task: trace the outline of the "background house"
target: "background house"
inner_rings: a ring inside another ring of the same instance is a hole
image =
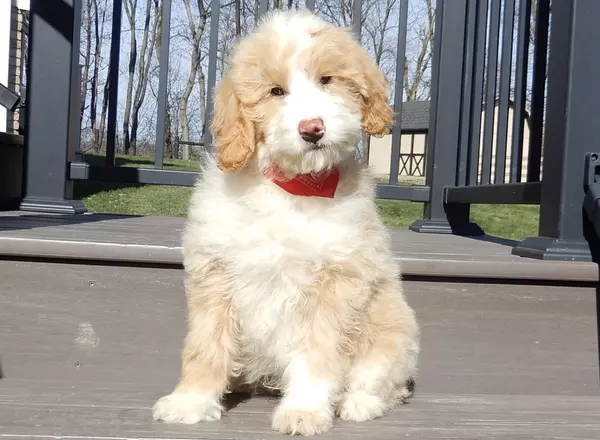
[[[409,101],[402,104],[402,130],[400,154],[399,175],[405,180],[422,180],[425,175],[425,164],[427,137],[429,122],[429,113],[430,105],[429,101]],[[381,138],[371,137],[368,150],[368,162],[374,173],[379,178],[389,178],[391,160],[392,136],[391,134]]]
[[[402,104],[402,130],[399,165],[399,179],[406,181],[423,181],[426,170],[425,165],[427,146],[427,135],[429,127],[429,111],[430,105],[429,101],[410,101]],[[390,172],[392,141],[392,134],[381,138],[371,137],[368,150],[368,162],[374,173],[379,179],[389,179]],[[505,181],[508,182],[511,163],[511,152],[514,103],[509,103]],[[529,147],[530,123],[528,114],[526,111],[524,128],[523,141],[522,182],[526,181],[527,162]],[[494,118],[494,140],[492,146],[492,166],[491,179],[495,177],[495,170],[498,130],[498,106],[496,102]],[[483,128],[485,117],[485,110],[481,116],[481,127],[479,149],[479,172],[481,174],[483,150]]]
[[[25,98],[25,70],[27,54],[29,19],[29,0],[0,0],[0,83],[4,85],[21,96],[23,101]],[[9,112],[0,107],[0,132],[17,133],[19,129],[19,121],[22,116],[19,111]]]

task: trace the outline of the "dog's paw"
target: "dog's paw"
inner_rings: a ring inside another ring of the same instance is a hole
[[[203,421],[213,421],[221,419],[223,408],[216,398],[196,393],[174,393],[163,397],[157,401],[153,408],[153,416],[154,420],[160,420],[169,423],[194,424]]]
[[[363,391],[354,391],[345,393],[337,408],[337,413],[342,420],[353,421],[361,422],[371,420],[382,416],[385,410],[385,407],[381,398]]]
[[[331,412],[326,410],[317,411],[280,406],[275,411],[272,422],[272,428],[277,431],[283,434],[308,436],[325,433],[332,427],[333,419]]]

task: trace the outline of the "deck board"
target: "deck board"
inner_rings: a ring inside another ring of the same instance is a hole
[[[28,214],[10,212],[0,214],[0,257],[28,257],[55,258],[132,263],[151,263],[181,266],[182,254],[180,244],[184,218],[125,216],[90,214],[71,216]],[[395,229],[391,231],[393,250],[406,275],[436,277],[490,278],[499,279],[592,282],[600,281],[598,266],[592,263],[539,261],[510,255],[513,242],[491,237],[476,238],[460,237],[451,235],[419,234],[407,230]]]
[[[151,421],[150,408],[154,401],[173,387],[178,374],[180,349],[185,330],[185,307],[182,270],[172,268],[127,267],[0,260],[0,365],[4,376],[0,381],[0,438],[128,439],[133,438],[204,439],[260,439],[283,438],[269,430],[269,416],[277,400],[257,397],[231,404],[232,408],[220,422],[191,426],[167,425]],[[404,281],[406,294],[417,313],[422,330],[422,354],[416,395],[412,402],[377,420],[361,424],[336,421],[333,430],[320,438],[331,439],[346,437],[353,439],[394,440],[399,438],[430,439],[600,439],[596,289],[589,287],[564,287]]]

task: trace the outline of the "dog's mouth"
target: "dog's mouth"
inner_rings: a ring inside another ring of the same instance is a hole
[[[327,142],[322,141],[324,140],[312,141],[306,141],[307,140],[304,141],[307,146],[309,151],[317,151],[326,149],[326,148],[332,146]]]

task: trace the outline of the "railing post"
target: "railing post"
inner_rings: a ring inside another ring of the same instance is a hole
[[[169,64],[170,44],[171,12],[172,0],[164,0],[162,4],[161,41],[159,64],[159,84],[158,88],[157,117],[155,152],[155,158],[154,165],[155,169],[163,169],[164,161],[164,153],[166,141],[166,135],[165,130],[166,120],[169,116],[167,114],[167,92]]]
[[[451,2],[437,1],[436,8],[435,36],[432,65],[431,106],[427,152],[427,162],[426,183],[431,188],[429,202],[425,204],[424,219],[416,220],[409,229],[418,232],[470,235],[479,235],[484,232],[475,224],[469,221],[469,204],[444,204],[444,187],[457,185],[457,167],[460,137],[465,48],[467,12],[469,0],[455,0]]]
[[[25,196],[20,206],[21,210],[57,213],[85,213],[85,208],[81,202],[72,200],[72,186],[68,179],[68,167],[70,156],[75,150],[73,143],[79,121],[79,83],[73,84],[78,81],[78,69],[80,45],[81,0],[32,0],[30,10],[30,51],[27,90],[27,122],[25,140]]]
[[[583,212],[585,153],[598,151],[598,116],[600,112],[600,62],[597,45],[600,40],[600,2],[596,0],[561,0],[552,3],[552,18],[548,70],[548,83],[546,117],[543,157],[543,168],[539,230],[539,236],[525,239],[512,250],[517,255],[541,259],[583,261],[591,260],[590,246],[585,238],[592,229],[589,221]]]
[[[219,0],[211,0],[210,23],[209,48],[209,60],[207,80],[207,103],[204,118],[204,136],[203,141],[205,151],[212,152],[213,142],[212,132],[210,128],[214,107],[214,91],[217,80],[217,72],[219,33],[219,27],[218,27],[220,12],[220,4]],[[261,1],[261,11],[263,8],[263,4]]]

